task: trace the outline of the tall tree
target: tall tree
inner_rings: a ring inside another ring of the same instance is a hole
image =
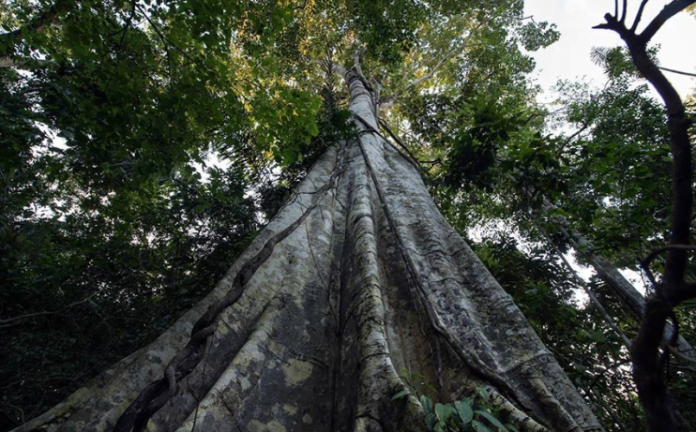
[[[13,341],[22,340],[16,324],[82,306],[113,317],[117,312],[175,314],[183,305],[161,308],[187,289],[200,295],[208,282],[193,274],[218,274],[254,230],[254,214],[273,213],[284,197],[290,199],[211,293],[152,344],[122,361],[60,405],[24,427],[142,430],[151,421],[160,429],[231,426],[253,430],[446,428],[446,421],[463,423],[462,413],[412,397],[390,401],[392,394],[417,393],[396,370],[421,371],[442,402],[481,393],[492,395],[486,403],[502,419],[521,429],[597,430],[602,429],[513,304],[435,208],[418,174],[418,162],[378,116],[379,108],[396,107],[395,121],[405,112],[454,101],[459,116],[473,120],[473,127],[453,137],[444,135],[435,118],[415,118],[413,123],[434,123],[444,142],[485,144],[491,140],[508,140],[510,129],[534,142],[523,126],[539,114],[527,111],[525,74],[534,66],[517,48],[537,49],[557,36],[542,23],[522,24],[521,2],[302,2],[255,2],[245,6],[212,0],[200,2],[21,2],[2,24],[10,31],[0,37],[2,65],[31,71],[3,70],[3,88],[9,96],[3,108],[14,115],[7,131],[15,150],[2,169],[6,189],[3,199],[3,228],[11,242],[2,266],[24,301],[2,312],[20,315],[0,322],[14,329]],[[45,272],[30,260],[35,245],[57,245],[76,228],[87,233],[61,255],[76,263],[59,273],[53,286],[66,307],[38,313],[28,308],[33,282]],[[214,170],[210,186],[201,187],[191,160],[202,162],[207,149],[245,160],[226,173]],[[324,88],[319,91],[318,58],[346,59],[355,46],[368,46],[367,55],[347,71],[328,61]],[[332,83],[332,70],[342,70],[351,102],[350,123],[338,107],[341,93]],[[149,255],[154,267],[138,277],[108,268],[114,258],[138,268]],[[89,244],[101,235],[108,238],[112,253],[102,260],[81,259],[99,249]],[[67,144],[36,155],[47,129],[60,134]],[[468,159],[477,151],[461,151],[449,159],[467,173],[480,169]],[[478,412],[466,422],[479,429],[498,420]],[[69,268],[96,269],[94,278],[79,281]],[[37,201],[57,215],[48,218],[26,208]],[[226,217],[234,221],[234,236],[224,236]],[[489,165],[496,155],[487,148],[480,162]],[[80,295],[90,283],[100,287],[98,294]],[[166,278],[152,277],[158,265],[168,269]],[[292,185],[306,174],[308,179],[292,194]],[[324,113],[319,112],[319,94],[324,96]],[[252,184],[265,176],[267,185]]]
[[[356,66],[342,73],[351,92],[351,111],[357,124],[355,137],[324,154],[287,204],[241,256],[212,293],[154,342],[116,365],[54,409],[27,424],[25,429],[45,428],[129,431],[149,429],[173,430],[237,428],[255,430],[422,430],[426,424],[418,418],[422,408],[416,397],[394,402],[391,397],[406,386],[397,373],[402,367],[422,371],[446,399],[475,394],[477,386],[485,388],[500,417],[522,430],[601,430],[599,424],[522,315],[461,238],[438,212],[409,156],[403,154],[377,132],[375,94]]]
[[[358,61],[352,69],[343,73],[351,93],[351,109],[357,131],[324,154],[281,212],[245,251],[214,291],[152,344],[122,361],[54,409],[21,428],[53,427],[104,430],[143,430],[150,421],[167,430],[191,423],[209,429],[236,424],[249,429],[363,429],[424,428],[421,402],[413,397],[394,403],[390,397],[404,387],[397,369],[419,370],[436,384],[442,400],[474,395],[478,387],[486,388],[499,417],[525,430],[540,430],[543,423],[555,429],[592,430],[601,427],[514,305],[434,207],[411,159],[394,150],[378,132],[377,106],[380,84],[367,84]],[[93,190],[106,196],[130,197],[129,205],[150,192],[138,185],[151,182],[156,190],[161,175],[178,166],[222,125],[221,144],[241,131],[252,129],[257,149],[268,150],[285,166],[298,157],[294,143],[318,132],[313,120],[316,104],[286,82],[301,55],[315,55],[317,46],[303,54],[301,32],[341,20],[371,49],[373,66],[386,72],[381,85],[401,85],[392,70],[416,42],[412,36],[428,11],[418,2],[398,4],[338,2],[322,16],[315,4],[277,6],[263,3],[241,10],[222,2],[169,4],[166,8],[149,3],[59,3],[17,8],[18,19],[29,18],[25,26],[2,35],[4,65],[32,70],[28,77],[7,70],[9,85],[36,96],[41,109],[23,108],[35,117],[24,122],[31,131],[32,120],[44,123],[67,139],[66,157],[46,158],[60,170],[73,169],[58,182],[74,181],[76,194]],[[508,5],[487,16],[472,3],[468,16],[451,20],[464,8],[436,2],[429,31],[463,32],[471,19],[490,24]],[[446,40],[421,42],[422,59],[438,54]],[[430,66],[429,78],[455,54],[447,53]],[[15,164],[29,173],[36,163],[27,155]],[[169,144],[165,159],[140,157],[138,153],[157,155],[164,143]],[[347,49],[339,29],[333,47]],[[140,68],[138,74],[123,68],[124,59]],[[459,39],[452,52],[463,50],[467,39]],[[232,59],[239,69],[223,73]],[[292,50],[274,61],[279,51]],[[228,49],[233,39],[238,51]],[[122,111],[129,104],[135,112]]]

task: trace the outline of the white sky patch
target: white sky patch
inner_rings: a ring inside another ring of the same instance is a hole
[[[207,171],[207,169],[212,167],[220,169],[225,170],[230,167],[232,163],[229,159],[225,158],[221,158],[221,156],[218,152],[214,151],[209,151],[203,159],[205,164],[193,161],[190,162],[192,167],[200,174],[201,178],[201,182],[206,184],[209,183],[210,176]]]
[[[531,54],[537,62],[536,77],[544,92],[539,101],[550,102],[555,98],[551,90],[559,79],[592,81],[597,87],[607,81],[601,67],[594,64],[589,57],[592,47],[603,47],[626,46],[615,32],[591,28],[604,22],[604,14],[608,12],[613,13],[615,3],[610,0],[563,0],[559,1],[537,0],[525,0],[525,16],[533,15],[536,21],[548,21],[557,25],[561,35],[560,40],[549,47]],[[661,45],[658,56],[660,66],[696,74],[696,18],[683,11],[667,21],[653,39],[652,43]],[[696,86],[695,78],[664,72],[682,97],[691,94]],[[648,3],[639,26],[639,32],[651,21],[669,1],[663,0],[654,0]],[[640,1],[630,0],[627,16],[627,22],[632,23]]]
[[[617,269],[641,294],[646,295],[647,288],[646,283],[646,278],[642,274],[632,270],[628,269]]]

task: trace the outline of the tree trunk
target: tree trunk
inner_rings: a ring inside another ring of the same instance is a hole
[[[16,430],[93,431],[129,430],[144,421],[150,431],[183,431],[420,431],[425,429],[420,403],[413,397],[391,401],[391,397],[405,386],[399,371],[406,369],[421,373],[436,387],[443,402],[474,395],[477,386],[489,390],[500,418],[516,425],[520,430],[601,431],[601,426],[516,306],[437,209],[414,166],[377,134],[377,118],[371,90],[354,70],[345,75],[352,97],[350,109],[356,118],[357,138],[329,151],[318,161],[291,199],[234,264],[213,292],[152,343],[116,364],[58,406]],[[203,345],[190,345],[197,337]]]
[[[596,273],[607,285],[618,300],[623,310],[639,324],[643,318],[646,302],[645,297],[608,261],[602,256],[594,253],[590,241],[580,234],[570,228],[568,222],[563,218],[555,216],[555,221],[559,224],[561,233],[582,258],[593,267]],[[678,335],[674,349],[678,355],[692,360],[696,360],[696,352],[689,342],[680,335]],[[674,333],[674,329],[671,323],[667,322],[664,327],[664,332],[662,337],[664,346],[671,344]],[[543,211],[547,214],[554,206],[544,199]]]

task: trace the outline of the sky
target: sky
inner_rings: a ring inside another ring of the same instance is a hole
[[[611,31],[593,29],[592,27],[603,22],[604,13],[613,12],[614,4],[613,0],[525,0],[525,16],[533,16],[536,21],[548,21],[556,24],[561,36],[559,41],[547,48],[532,54],[537,63],[536,81],[545,91],[540,101],[548,102],[552,100],[553,96],[550,90],[559,79],[577,80],[581,78],[592,81],[598,88],[606,82],[601,69],[590,60],[591,47],[610,47],[622,45],[622,41],[616,33]],[[669,19],[652,41],[662,45],[658,56],[661,66],[687,72],[696,73],[696,18],[683,12]],[[696,85],[696,79],[671,73],[664,73],[683,97],[691,93]],[[669,1],[663,0],[652,0],[647,5],[639,29],[643,29]],[[631,23],[640,2],[636,0],[628,0],[629,5],[627,22]]]

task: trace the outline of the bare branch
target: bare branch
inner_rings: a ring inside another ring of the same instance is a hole
[[[603,306],[599,300],[590,289],[584,279],[580,277],[547,233],[541,227],[534,218],[530,214],[530,219],[534,224],[536,228],[542,235],[548,243],[565,265],[568,271],[572,274],[576,281],[588,296],[592,304],[607,324],[617,335],[622,342],[624,346],[630,350],[631,346],[631,342],[625,334],[619,327]]]
[[[571,143],[573,139],[574,139],[583,132],[589,128],[589,123],[583,123],[582,127],[570,136],[564,140],[564,141],[559,148],[555,153],[557,157],[559,157],[565,149],[566,146]]]
[[[693,364],[696,365],[696,360],[685,355],[676,348],[672,346],[668,346],[667,349],[679,360],[689,364]],[[692,372],[696,372],[696,370],[689,368]]]
[[[18,324],[22,320],[34,317],[49,315],[54,315],[73,307],[84,303],[92,299],[97,293],[96,292],[81,300],[72,303],[54,311],[45,311],[27,314],[11,318],[5,319],[0,320],[0,328],[10,327]]]
[[[637,13],[633,24],[631,28],[631,32],[635,32],[641,20],[644,9],[649,0],[642,0],[641,4]]]
[[[625,22],[627,11],[627,0],[623,0],[623,8],[620,21],[623,24],[625,24]]]
[[[455,53],[463,49],[464,49],[464,45],[463,47],[456,47],[443,56],[430,70],[426,75],[414,81],[407,86],[407,90],[417,86],[422,83],[433,78],[435,74],[441,66],[455,55]]]
[[[604,15],[604,17],[606,22],[592,27],[595,29],[603,29],[616,31],[623,39],[631,38],[635,39],[635,34],[631,33],[625,26],[624,24],[618,21],[616,17],[608,13]]]
[[[422,173],[421,167],[418,165],[418,161],[416,157],[412,153],[409,148],[405,145],[401,139],[397,137],[389,127],[387,123],[383,119],[379,119],[378,122],[381,127],[387,131],[390,136],[407,154],[411,160],[415,162],[415,165],[419,172]]]
[[[686,250],[696,250],[694,246],[685,246],[690,243],[691,219],[693,198],[692,191],[691,139],[689,135],[690,122],[680,96],[648,54],[647,44],[667,20],[696,1],[692,0],[673,0],[651,21],[641,34],[637,35],[635,31],[647,0],[643,0],[637,16],[631,29],[626,28],[623,18],[619,21],[609,13],[604,16],[606,22],[595,27],[616,31],[626,44],[634,64],[643,77],[652,84],[664,101],[670,134],[670,149],[672,156],[672,205],[670,227],[670,246],[656,250],[641,262],[641,266],[656,289],[656,295],[647,301],[640,328],[632,347],[633,375],[641,402],[645,411],[650,431],[676,430],[676,418],[663,377],[664,359],[658,362],[659,350],[667,321],[673,313],[672,308],[687,299],[695,297],[696,293],[684,280],[687,263]],[[658,286],[649,266],[650,262],[662,251],[668,252],[662,279]]]
[[[654,259],[660,254],[667,251],[674,250],[688,251],[692,251],[696,250],[696,246],[688,245],[672,244],[657,249],[651,252],[645,259],[641,261],[641,265],[647,268]]]
[[[683,75],[687,76],[696,77],[696,73],[693,73],[676,70],[664,67],[658,66],[659,69],[669,72]]]

